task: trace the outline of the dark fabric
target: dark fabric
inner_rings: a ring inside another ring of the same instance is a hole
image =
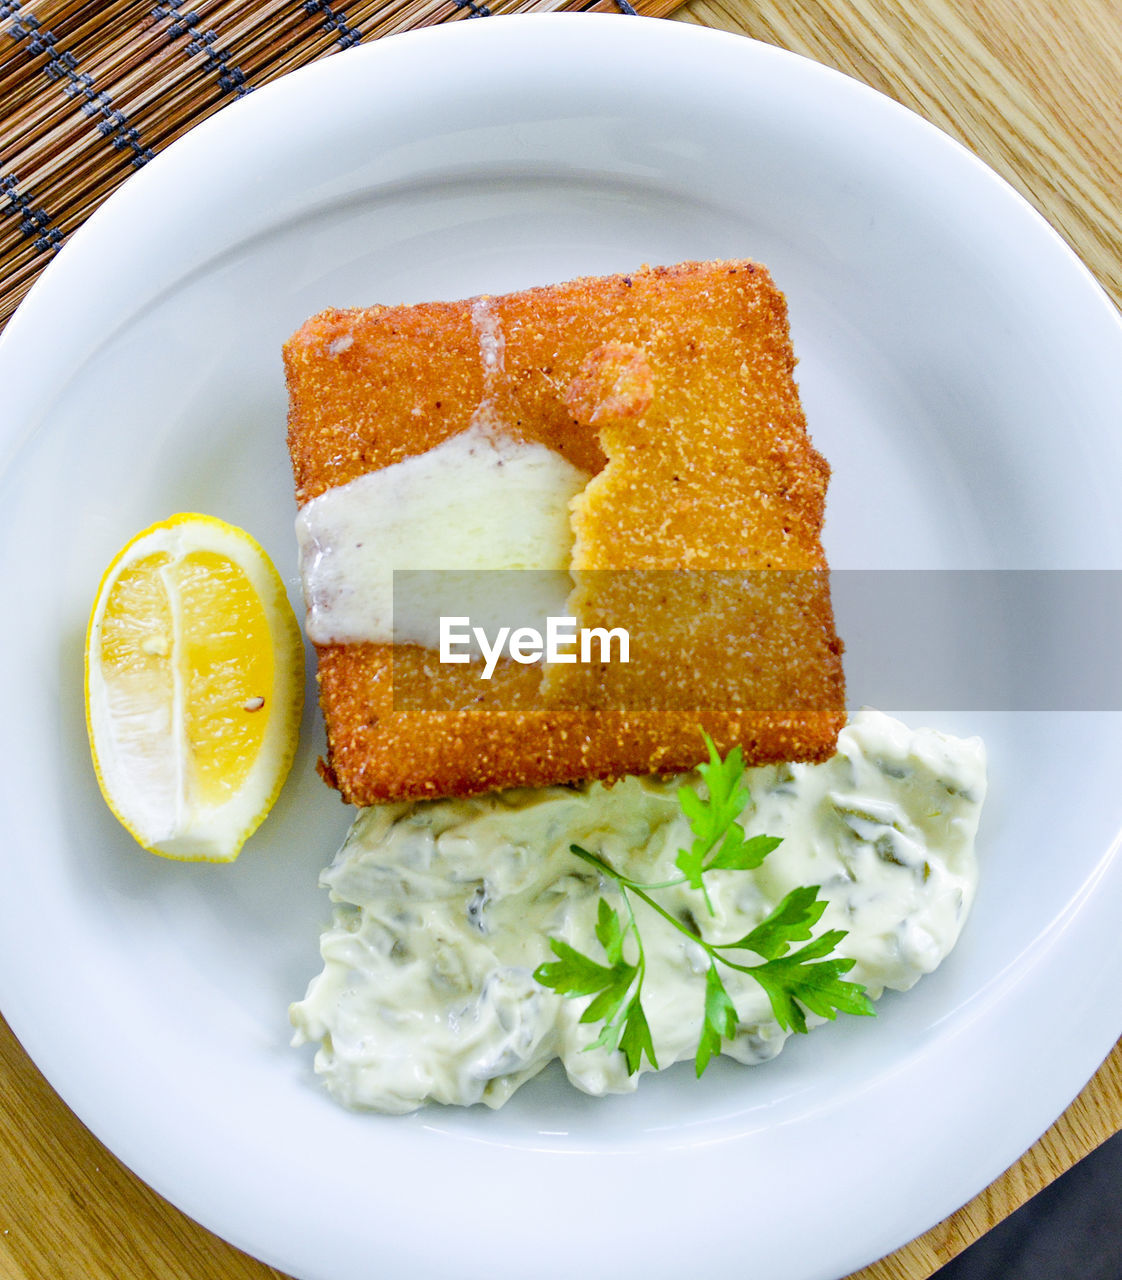
[[[933,1280],[1122,1280],[1122,1133],[1109,1140],[934,1275]]]

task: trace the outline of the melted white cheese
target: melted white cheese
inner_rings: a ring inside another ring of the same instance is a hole
[[[295,519],[309,637],[318,644],[414,642],[438,648],[437,621],[442,614],[469,614],[494,631],[498,624],[521,625],[564,612],[572,581],[568,571],[573,545],[568,503],[588,483],[588,476],[542,444],[525,443],[476,423],[433,449],[324,492],[304,506]],[[443,571],[412,579],[407,593],[398,595],[395,617],[394,570]],[[539,570],[533,575],[479,574],[479,570]]]
[[[627,779],[610,789],[598,784],[502,792],[478,798],[381,806],[362,811],[323,882],[335,903],[334,921],[321,936],[324,970],[290,1011],[297,1042],[319,1041],[315,1064],[335,1098],[349,1106],[405,1113],[426,1101],[497,1106],[556,1056],[576,1086],[594,1095],[635,1088],[619,1051],[586,1050],[600,1026],[578,1022],[588,998],[567,999],[539,986],[531,975],[538,964],[552,958],[547,938],[557,935],[592,957],[601,955],[594,929],[599,896],[616,901],[615,887],[568,851],[575,841],[635,879],[651,882],[676,877],[675,853],[692,840],[675,794],[682,780]],[[936,967],[956,943],[977,883],[974,841],[986,784],[983,744],[907,727],[877,712],[863,711],[840,735],[837,755],[825,764],[763,767],[748,771],[755,808],[744,819],[745,830],[784,838],[757,871],[713,872],[705,877],[715,914],[709,915],[700,894],[682,885],[657,894],[664,907],[697,924],[708,941],[732,941],[749,931],[795,886],[819,885],[829,904],[816,930],[848,930],[836,953],[857,960],[848,977],[878,997],[886,987],[902,991]],[[694,1055],[701,1026],[706,958],[698,946],[635,900],[647,961],[643,1000],[660,1066]],[[775,1021],[765,994],[750,977],[725,969],[721,973],[739,1016],[737,1034],[722,1050],[744,1063],[762,1063],[779,1052],[788,1034]]]

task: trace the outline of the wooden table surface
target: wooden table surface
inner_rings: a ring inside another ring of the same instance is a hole
[[[675,18],[743,33],[795,50],[854,75],[915,109],[970,146],[1026,196],[1063,234],[1114,298],[1122,304],[1122,116],[1118,104],[1122,72],[1122,0],[691,0]],[[27,1058],[5,1025],[0,1022],[0,1280],[260,1280],[281,1275],[240,1253],[180,1214],[132,1175],[71,1115]],[[860,1280],[922,1280],[1122,1125],[1122,1042],[1065,1114],[1018,1163],[976,1199],[913,1243],[859,1273]]]

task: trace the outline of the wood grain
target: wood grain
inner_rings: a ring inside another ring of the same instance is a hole
[[[244,1255],[180,1213],[139,1180],[102,1146],[63,1104],[25,1054],[7,1024],[0,1020],[0,1280],[273,1280],[283,1280],[281,1274]]]
[[[1034,204],[1073,247],[1118,304],[1122,304],[1122,112],[1118,108],[1122,68],[1122,0],[891,0],[693,0],[675,13],[677,19],[744,34],[799,52],[858,78],[922,114],[972,149]]]
[[[1015,185],[1056,226],[1116,300],[1122,303],[1122,117],[1116,107],[1122,76],[1122,0],[837,0],[693,0],[675,16],[687,21],[745,33],[793,49],[850,73],[914,108],[963,141]],[[0,1022],[0,1280],[280,1280],[280,1273],[249,1259],[176,1211],[115,1160],[68,1111],[27,1058],[7,1027]],[[921,1280],[1122,1125],[1122,1043],[1063,1117],[1013,1168],[982,1195],[914,1243],[858,1273],[861,1280]]]
[[[907,1246],[852,1275],[848,1280],[925,1280],[940,1266],[951,1259],[1122,1127],[1122,1042],[1118,1043],[1091,1081],[1053,1127],[1001,1177],[969,1203]]]

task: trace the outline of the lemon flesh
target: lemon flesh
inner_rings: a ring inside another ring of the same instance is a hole
[[[274,804],[294,757],[303,697],[303,648],[299,629],[278,574],[261,547],[245,532],[210,516],[183,513],[143,531],[120,552],[103,577],[91,615],[86,644],[86,712],[94,766],[103,795],[116,816],[144,848],[176,859],[231,861]]]

